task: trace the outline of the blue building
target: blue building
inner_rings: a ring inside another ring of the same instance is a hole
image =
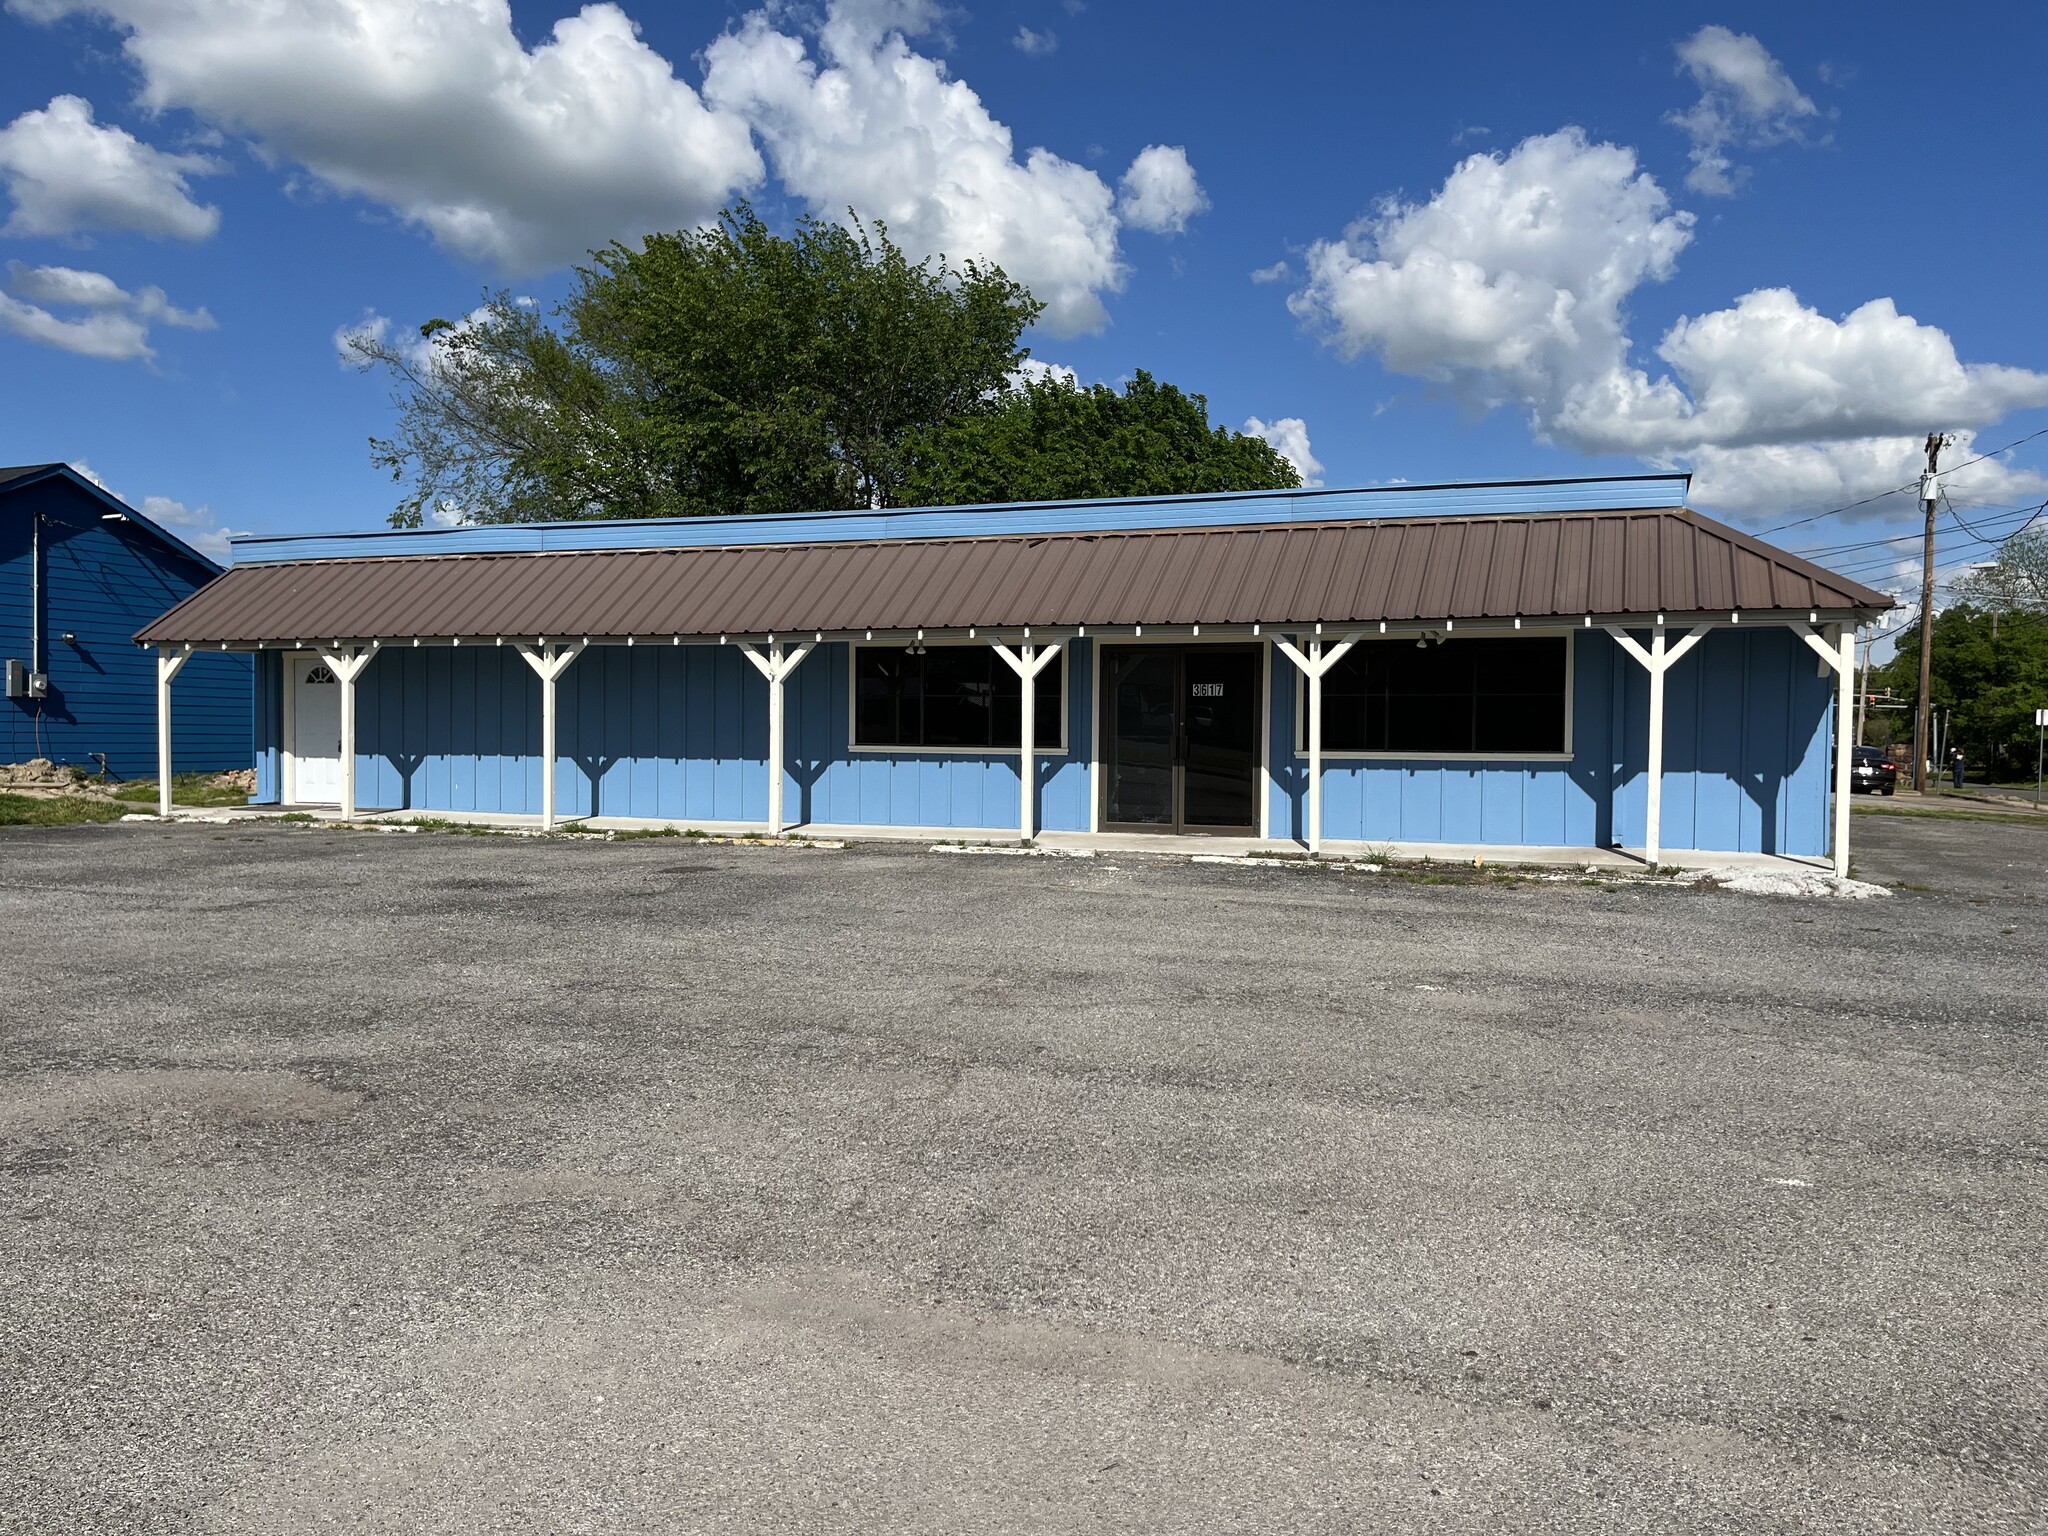
[[[1716,851],[1846,859],[1848,790],[1830,763],[1848,712],[1853,633],[1890,599],[1685,508],[1686,476],[1642,477],[663,521],[484,527],[239,542],[234,570],[137,636],[168,659],[219,647],[255,653],[260,800],[517,818],[618,817],[722,829],[1014,839],[1113,832],[1212,833],[1338,849],[1380,844],[1542,850]]]
[[[131,638],[138,627],[222,574],[220,566],[64,464],[0,467],[0,661],[6,665],[5,701],[0,703],[0,762],[42,757],[134,779],[157,772],[157,676],[149,657],[137,651]],[[182,690],[176,771],[217,771],[251,766],[251,658],[214,654],[191,667]]]

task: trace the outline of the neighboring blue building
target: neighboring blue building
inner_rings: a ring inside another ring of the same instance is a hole
[[[0,761],[16,762],[38,757],[94,769],[103,765],[119,778],[152,777],[157,772],[156,669],[153,658],[133,645],[134,631],[221,574],[221,567],[63,463],[0,468],[0,656],[8,680],[0,703]],[[182,676],[177,771],[218,771],[252,765],[251,660],[244,655],[216,654],[195,660]]]
[[[1419,845],[1750,852],[1846,860],[1846,782],[1830,774],[1831,740],[1845,724],[1854,628],[1890,606],[1889,598],[1685,509],[1685,476],[1278,493],[637,523],[609,522],[242,541],[232,573],[137,636],[169,655],[224,645],[255,652],[259,799],[504,816],[631,817],[703,827],[1000,837],[1117,831],[1204,832],[1323,845]]]

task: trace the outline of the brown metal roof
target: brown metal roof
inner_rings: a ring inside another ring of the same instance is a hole
[[[320,559],[234,567],[137,634],[143,644],[256,644],[325,639],[684,636],[1020,627],[1346,623],[1743,611],[1886,610],[1889,597],[1686,509],[1609,513],[1454,517],[1267,526],[702,548]]]

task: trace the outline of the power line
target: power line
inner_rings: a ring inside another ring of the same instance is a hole
[[[1916,531],[1896,535],[1829,545],[1795,549],[1791,552],[1808,559],[1816,559],[1897,544],[1920,537]],[[1986,526],[2005,517],[2023,517],[2040,512],[2038,507],[2003,508],[1985,520]],[[1965,528],[1969,527],[1960,516],[1955,516],[1956,523]]]
[[[1986,543],[2001,543],[2023,531],[2043,513],[2043,505],[2002,509],[1979,526],[1988,527],[2006,518],[2021,518],[2025,520],[2015,527],[1988,535],[1979,532],[1949,509],[1959,529],[1942,532],[1962,531]],[[1825,546],[1796,549],[1791,552],[1807,559],[1820,560],[1903,544],[1921,537],[1919,532],[1907,532],[1897,535]]]
[[[1867,505],[1904,492],[1918,489],[1922,481],[1918,477],[1913,481],[1859,500],[1761,530],[1758,536],[1765,536],[1791,528],[1805,525],[1833,515]],[[2034,439],[2048,434],[2048,427],[2043,427],[1999,448],[1991,450],[1951,467],[1946,473],[1952,474],[1956,471],[2001,455]]]
[[[1948,506],[1949,515],[1964,530],[1983,543],[2000,544],[2026,530],[2041,514],[2044,509],[2048,509],[2048,501],[2030,510],[2031,514],[2019,528],[1997,537],[1986,536],[1973,529],[1969,523],[1961,517],[1951,502]],[[1947,501],[1945,490],[1941,495]]]

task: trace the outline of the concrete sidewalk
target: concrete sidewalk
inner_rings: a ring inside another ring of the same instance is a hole
[[[1367,861],[1571,869],[1607,873],[1643,873],[1650,868],[1641,849],[1527,845],[1484,845],[1326,840],[1322,862]],[[1168,857],[1222,856],[1308,859],[1305,845],[1291,839],[1140,833],[1087,833],[1051,831],[1040,833],[1034,846],[1050,852],[1139,854]],[[1008,829],[907,828],[830,824],[791,825],[783,841],[810,841],[1019,846]],[[556,830],[574,833],[700,833],[713,838],[768,841],[764,827],[753,823],[681,822],[652,817],[558,817]],[[528,834],[541,832],[538,815],[364,808],[356,819],[363,824],[441,823]],[[1803,870],[1832,868],[1829,859],[1666,848],[1657,867],[1665,869]],[[178,809],[174,820],[262,820],[291,815],[338,823],[341,814],[332,808],[254,806]]]

